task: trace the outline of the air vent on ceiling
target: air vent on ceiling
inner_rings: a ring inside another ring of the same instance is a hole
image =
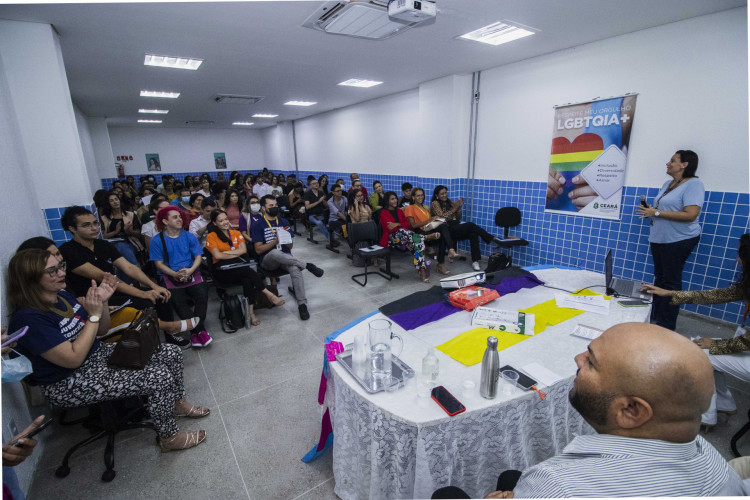
[[[185,121],[184,123],[187,125],[213,125],[215,121],[205,120],[193,120],[191,121]]]
[[[218,103],[235,104],[242,104],[249,105],[254,104],[258,102],[263,99],[263,97],[253,96],[238,95],[222,94],[218,94],[214,97],[214,101]]]
[[[327,2],[319,7],[301,26],[332,34],[343,35],[369,39],[381,40],[403,32],[418,24],[417,22],[399,22],[388,17],[388,0],[341,0]]]

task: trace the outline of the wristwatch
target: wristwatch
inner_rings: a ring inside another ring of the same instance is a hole
[[[100,320],[100,316],[94,315],[90,315],[88,321],[94,323],[98,323]]]
[[[660,215],[660,211],[656,210],[658,211],[655,211],[654,216],[655,217],[659,217]]]

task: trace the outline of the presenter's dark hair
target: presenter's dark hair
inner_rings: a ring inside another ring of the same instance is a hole
[[[698,166],[699,159],[697,154],[691,150],[677,150],[676,154],[680,155],[680,161],[688,163],[683,172],[683,178],[688,178],[695,177]]]

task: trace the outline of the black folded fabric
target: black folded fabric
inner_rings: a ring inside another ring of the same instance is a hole
[[[448,299],[448,295],[451,290],[446,290],[439,286],[434,286],[427,290],[413,293],[397,300],[380,307],[380,312],[387,316],[391,316],[395,314],[404,312],[444,301]]]
[[[511,266],[511,267],[488,274],[486,282],[489,285],[498,285],[503,279],[517,277],[526,275],[530,274],[530,272],[515,266]]]

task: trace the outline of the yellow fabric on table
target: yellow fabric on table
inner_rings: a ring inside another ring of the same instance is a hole
[[[519,312],[534,314],[535,320],[535,334],[539,334],[549,326],[555,325],[584,313],[585,311],[569,308],[562,308],[557,306],[555,298],[536,305],[529,308],[519,310]],[[601,294],[588,290],[582,290],[570,295],[579,295],[588,296]],[[605,300],[610,300],[611,298],[605,296]]]
[[[484,328],[474,328],[436,347],[440,351],[466,366],[472,366],[482,361],[483,356],[487,346],[487,337],[492,336],[498,337],[498,352],[518,343],[530,337],[529,336]]]

